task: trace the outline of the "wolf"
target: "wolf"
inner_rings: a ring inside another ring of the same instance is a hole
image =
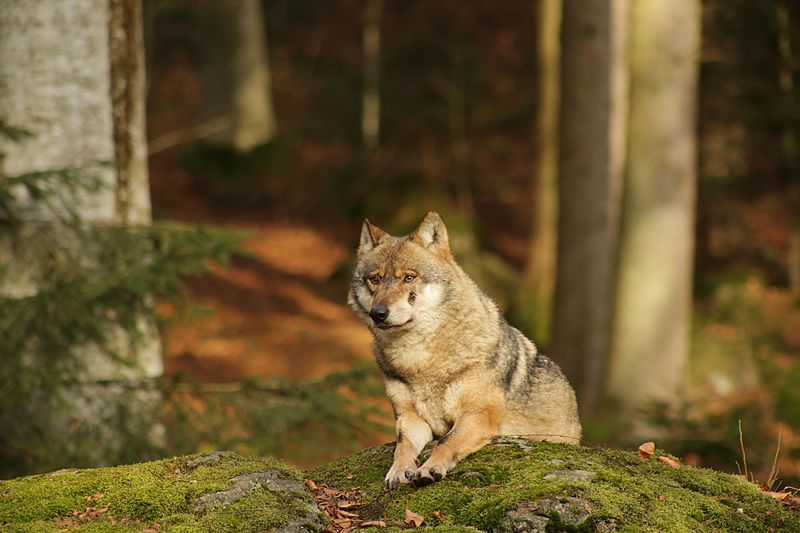
[[[579,444],[582,433],[574,391],[556,363],[538,352],[534,344],[506,322],[495,303],[483,292],[453,259],[446,227],[440,215],[431,210],[413,233],[402,237],[391,236],[365,219],[363,224],[347,302],[374,335],[373,350],[396,420],[396,441],[393,463],[384,480],[389,489],[409,483],[420,487],[440,480],[462,459],[481,448],[498,435],[520,435],[531,439]],[[416,458],[425,445],[433,439],[438,439],[428,460],[419,466]]]

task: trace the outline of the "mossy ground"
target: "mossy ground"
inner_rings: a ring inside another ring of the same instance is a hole
[[[229,489],[233,477],[248,473],[279,469],[288,478],[303,479],[299,472],[274,459],[266,458],[248,458],[230,454],[221,456],[218,460],[192,468],[187,465],[196,455],[145,463],[108,468],[60,471],[0,482],[0,529],[6,531],[69,531],[95,532],[140,530],[148,526],[171,532],[210,531],[264,531],[280,527],[301,510],[305,501],[312,501],[311,495],[278,494],[265,490],[257,490],[230,505],[205,512],[192,512],[192,503],[203,494]],[[85,512],[90,507],[108,510],[100,512]]]
[[[422,488],[404,487],[390,492],[383,489],[383,477],[391,462],[392,446],[375,447],[306,473],[305,477],[342,489],[360,488],[365,495],[359,513],[364,519],[383,519],[391,526],[401,522],[406,508],[425,516],[426,525],[444,533],[463,531],[488,531],[496,528],[507,512],[523,503],[542,499],[561,500],[572,497],[588,502],[591,516],[578,527],[582,531],[594,531],[598,524],[611,524],[621,532],[752,532],[757,531],[800,532],[800,516],[763,494],[757,487],[736,477],[711,470],[683,467],[675,470],[652,459],[642,460],[635,453],[555,444],[499,440],[463,461],[441,482]],[[194,456],[109,468],[61,471],[0,482],[0,531],[71,531],[94,532],[142,530],[150,526],[169,532],[217,531],[274,531],[308,510],[311,494],[255,490],[236,502],[206,511],[195,511],[194,504],[201,495],[230,488],[232,479],[242,474],[278,470],[287,478],[301,481],[304,475],[273,459],[249,458],[223,453],[214,459],[192,467]],[[550,473],[582,469],[595,473],[590,481],[572,481],[564,477],[544,478]],[[549,526],[560,531],[570,530],[553,515]],[[362,531],[401,531],[394,527]],[[436,510],[442,518],[433,518]]]
[[[590,532],[600,523],[614,524],[621,531],[684,532],[713,531],[745,532],[764,531],[800,531],[800,516],[782,507],[780,503],[764,495],[757,486],[730,475],[711,470],[688,467],[674,469],[653,459],[643,460],[636,453],[547,443],[499,443],[488,446],[459,464],[442,482],[418,489],[406,487],[390,492],[382,488],[383,477],[391,462],[392,446],[373,448],[310,472],[311,479],[344,489],[359,487],[365,492],[365,500],[372,503],[362,514],[372,513],[369,518],[385,518],[390,523],[401,520],[407,508],[426,517],[426,523],[442,531],[455,531],[467,525],[486,531],[496,527],[506,512],[524,502],[545,498],[578,497],[591,503],[591,518],[580,528]],[[559,478],[544,479],[546,475],[558,471],[579,469],[594,472],[597,476],[591,481],[567,481]],[[434,511],[441,513],[441,521],[431,517]]]

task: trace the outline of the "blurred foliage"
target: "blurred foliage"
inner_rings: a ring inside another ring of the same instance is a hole
[[[181,292],[181,277],[208,271],[210,258],[223,263],[236,251],[242,234],[231,230],[163,224],[131,227],[79,227],[67,233],[48,224],[42,224],[19,233],[6,233],[12,256],[29,271],[23,282],[29,289],[22,295],[0,295],[0,355],[4,362],[0,383],[0,409],[7,402],[16,402],[38,391],[54,389],[60,383],[73,380],[80,371],[80,358],[74,357],[71,351],[89,344],[109,350],[119,327],[129,333],[134,344],[141,339],[141,318],[152,312],[152,297],[178,297]]]
[[[169,429],[165,444],[168,454],[179,454],[197,451],[219,449],[233,450],[243,454],[274,455],[302,464],[332,459],[359,449],[359,439],[388,429],[386,415],[371,398],[383,396],[383,383],[374,366],[369,364],[343,372],[332,373],[320,380],[310,383],[279,380],[221,384],[186,383],[179,376],[165,384],[166,400],[164,423]]]
[[[117,364],[134,368],[136,352],[154,331],[148,325],[154,312],[154,298],[182,302],[184,278],[206,272],[215,264],[224,265],[233,254],[242,253],[238,245],[245,231],[162,222],[142,226],[85,223],[76,207],[79,195],[97,192],[100,184],[80,169],[67,169],[0,177],[0,248],[5,259],[0,267],[0,395],[0,473],[12,475],[85,464],[100,440],[109,436],[78,424],[66,442],[53,440],[47,429],[64,406],[84,393],[79,387],[96,387],[90,401],[100,401],[108,395],[146,396],[154,400],[151,424],[140,428],[125,402],[107,406],[115,412],[104,413],[105,430],[126,444],[116,461],[127,462],[168,454],[193,452],[203,447],[228,448],[263,454],[280,454],[290,442],[296,457],[318,451],[320,433],[336,439],[326,452],[331,457],[351,450],[361,434],[380,427],[376,408],[352,400],[374,396],[383,389],[374,370],[359,368],[307,385],[282,381],[264,385],[252,381],[232,387],[190,384],[177,379],[127,381],[123,376],[94,377],[84,352],[102,353]],[[167,429],[163,438],[152,438],[153,424]],[[31,209],[48,216],[27,218]]]
[[[690,457],[701,464],[733,472],[744,469],[739,432],[740,420],[749,468],[759,481],[766,482],[779,445],[779,478],[783,483],[797,486],[800,481],[800,423],[800,363],[792,355],[790,321],[799,319],[788,295],[765,286],[758,278],[750,277],[744,280],[733,278],[718,284],[708,300],[701,302],[695,315],[691,368],[690,393],[675,406],[657,405],[643,406],[643,412],[661,437],[658,443],[676,453]]]
[[[199,144],[181,158],[197,191],[227,205],[257,204],[265,213],[299,217],[326,229],[338,223],[354,227],[367,214],[391,232],[405,232],[416,223],[420,213],[434,207],[444,212],[462,260],[488,264],[479,256],[489,249],[489,265],[502,258],[504,266],[480,281],[499,299],[519,285],[531,225],[533,149],[532,138],[536,84],[534,5],[525,0],[460,2],[445,0],[386,3],[381,28],[381,148],[374,154],[363,153],[359,137],[363,2],[341,2],[276,0],[264,2],[275,99],[284,146],[266,148],[239,160]],[[788,231],[800,208],[789,190],[800,185],[800,166],[781,140],[787,130],[800,138],[800,31],[800,4],[794,0],[705,0],[703,4],[703,38],[698,129],[700,135],[695,327],[693,331],[692,391],[698,394],[675,412],[663,406],[650,410],[654,423],[674,438],[675,450],[690,452],[695,445],[709,462],[732,470],[739,455],[738,421],[741,417],[753,455],[771,461],[779,422],[796,427],[798,345],[789,343],[781,316],[765,311],[769,298],[764,287],[786,292]],[[191,124],[193,108],[184,98],[200,88],[185,82],[203,58],[203,37],[197,30],[198,4],[184,0],[151,0],[155,4],[154,77],[168,82],[153,92],[151,122],[154,129],[172,127],[176,116]],[[787,96],[781,88],[778,9],[786,9],[792,22],[794,93]],[[623,444],[625,422],[614,418],[616,407],[610,404],[602,410],[610,415],[588,423],[586,433],[607,444]],[[509,310],[509,318],[520,327],[530,323],[530,311],[521,304]],[[335,279],[344,284],[350,271],[344,264]],[[786,450],[800,452],[787,433]],[[477,279],[488,266],[470,270]]]

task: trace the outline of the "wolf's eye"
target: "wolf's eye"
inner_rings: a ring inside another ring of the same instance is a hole
[[[414,274],[406,274],[403,279],[405,282],[409,283],[415,280],[417,276]]]
[[[375,285],[379,284],[381,280],[381,277],[378,275],[374,275],[370,277],[369,276],[368,281],[371,283]]]

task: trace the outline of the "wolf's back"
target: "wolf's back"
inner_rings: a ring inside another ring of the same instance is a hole
[[[495,317],[485,317],[483,335],[496,335],[498,340],[484,355],[495,385],[501,387],[506,398],[506,409],[511,412],[511,418],[518,422],[509,426],[509,434],[520,434],[519,424],[527,420],[538,429],[527,434],[534,438],[538,436],[546,440],[562,441],[574,443],[580,440],[581,432],[576,399],[574,391],[558,365],[548,357],[539,353],[535,345],[518,330],[507,323],[498,310]],[[479,297],[491,302],[486,294],[480,293]],[[492,302],[492,309],[497,309]]]

